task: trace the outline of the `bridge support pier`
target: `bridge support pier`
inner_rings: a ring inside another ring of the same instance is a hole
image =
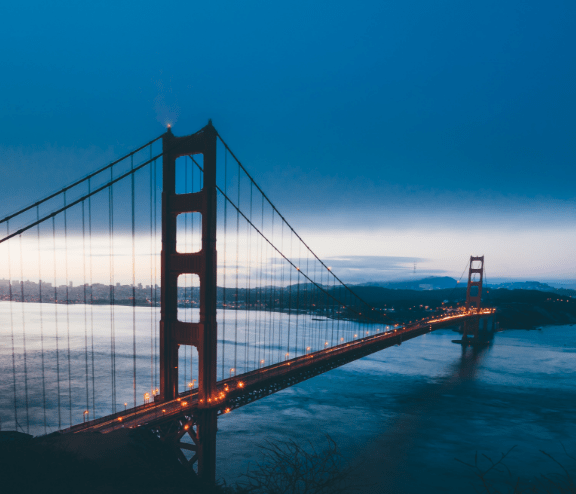
[[[198,472],[201,479],[211,484],[215,483],[216,475],[216,445],[217,423],[217,409],[207,409],[201,411],[197,418],[198,444],[197,443],[198,466]]]

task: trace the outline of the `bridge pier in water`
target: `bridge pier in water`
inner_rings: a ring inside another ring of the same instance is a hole
[[[180,438],[188,431],[196,445],[187,448],[195,452],[189,463],[194,463],[197,459],[198,475],[204,482],[213,483],[215,479],[217,415],[215,410],[207,408],[210,400],[216,393],[216,368],[217,338],[216,306],[217,284],[216,219],[217,202],[216,193],[216,131],[210,122],[202,130],[189,136],[175,137],[169,128],[163,137],[162,245],[161,264],[160,375],[160,393],[157,401],[166,402],[178,398],[178,356],[180,345],[196,346],[198,353],[199,413],[185,424],[180,420],[176,425],[178,433],[166,436],[166,440],[175,439],[177,447],[181,447]],[[186,274],[196,274],[200,281],[200,321],[197,323],[178,321],[178,276]],[[195,154],[203,154],[204,181],[202,191],[176,195],[176,158]],[[202,238],[200,251],[195,253],[178,253],[176,244],[177,216],[186,213],[200,213],[202,217]],[[196,437],[191,433],[196,425]]]

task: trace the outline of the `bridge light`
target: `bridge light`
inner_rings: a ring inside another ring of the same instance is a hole
[[[230,408],[226,408],[225,411],[225,413],[229,413],[230,412]]]
[[[189,426],[187,425],[185,425],[184,428],[184,430],[188,430]]]
[[[239,387],[242,388],[244,387],[244,384],[241,380],[238,384]]]
[[[182,401],[184,402],[181,402],[181,404],[184,408],[185,405],[186,407],[188,403],[186,401]]]

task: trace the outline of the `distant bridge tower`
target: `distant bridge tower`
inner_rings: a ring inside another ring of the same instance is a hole
[[[484,256],[477,257],[471,256],[469,266],[469,273],[466,297],[466,309],[468,310],[472,307],[479,311],[481,307],[481,298],[483,282],[484,266]],[[479,262],[479,266],[474,267],[474,262]],[[478,274],[478,277],[474,277],[473,274]],[[473,289],[477,286],[477,290]]]
[[[169,128],[163,137],[162,245],[161,266],[160,374],[160,401],[169,401],[178,397],[178,351],[181,344],[195,346],[198,351],[198,373],[200,409],[208,404],[208,399],[216,392],[216,361],[217,339],[216,306],[217,273],[216,230],[216,153],[217,133],[210,121],[202,130],[189,136],[175,137]],[[202,410],[197,419],[196,453],[198,461],[198,475],[206,481],[215,481],[216,411]],[[178,277],[183,274],[196,274],[200,281],[200,323],[178,321]],[[194,154],[203,154],[204,180],[203,190],[194,193],[176,194],[176,158]],[[198,212],[202,215],[202,235],[201,250],[196,253],[177,253],[176,242],[176,227],[178,214]]]
[[[466,310],[476,310],[479,314],[481,307],[481,299],[483,283],[484,267],[484,256],[474,257],[476,256],[470,256],[469,273],[466,297]],[[478,335],[480,315],[478,316],[466,321],[463,326],[462,344],[466,344],[468,340],[468,334],[472,334],[476,339]]]

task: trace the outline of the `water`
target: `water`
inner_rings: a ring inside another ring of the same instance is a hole
[[[536,331],[508,331],[496,334],[492,346],[476,352],[469,349],[463,354],[460,346],[450,342],[457,336],[450,330],[433,332],[356,361],[237,410],[219,418],[217,475],[231,484],[238,480],[250,465],[261,458],[261,446],[265,441],[294,440],[305,446],[307,440],[321,447],[327,433],[336,442],[348,464],[354,466],[362,484],[371,484],[363,492],[422,493],[453,493],[472,492],[473,472],[454,458],[473,463],[475,451],[495,459],[515,445],[505,463],[515,475],[527,478],[560,470],[538,450],[543,449],[570,468],[576,467],[563,453],[562,444],[576,457],[576,327],[558,326]],[[133,403],[133,308],[98,306],[62,306],[0,302],[0,417],[3,429],[14,429],[12,335],[14,331],[18,429],[37,434],[44,434],[44,394],[46,402],[47,432],[82,421],[83,412],[88,407],[91,418],[112,412],[111,312],[115,326],[116,409]],[[295,315],[219,310],[218,377],[228,377],[232,367],[238,374],[255,367],[262,358],[266,365],[283,359],[289,340],[291,357],[303,352],[308,345],[314,350],[375,329],[348,322],[316,321],[317,317],[299,316],[297,326]],[[142,404],[143,394],[157,386],[157,309],[136,307],[136,402]],[[186,362],[181,358],[180,390],[197,375],[188,349]],[[28,416],[26,410],[22,324],[26,327]],[[41,380],[40,328],[44,334],[45,378]],[[272,346],[263,329],[273,325],[276,335]],[[68,332],[70,336],[71,365],[68,369]],[[184,314],[185,319],[198,317],[194,310]],[[61,365],[56,369],[56,341]],[[58,317],[58,341],[56,337],[55,309]],[[94,354],[94,382],[92,378],[92,354]],[[57,397],[62,408],[58,417]]]
[[[5,429],[15,429],[37,435],[51,432],[82,422],[85,417],[92,419],[143,403],[145,394],[151,397],[159,385],[159,346],[158,342],[159,308],[145,307],[72,305],[7,302],[0,302],[0,425]],[[385,329],[385,326],[368,327],[349,321],[337,321],[314,315],[234,310],[218,310],[218,351],[217,378],[223,379],[304,354],[347,341],[358,335]],[[179,391],[197,386],[197,351],[193,347],[181,346],[179,352]],[[198,321],[200,309],[179,309],[179,318],[184,321]]]
[[[260,459],[259,445],[268,440],[295,440],[303,444],[307,441],[321,444],[326,433],[337,443],[349,465],[354,466],[361,484],[373,484],[362,492],[421,493],[452,493],[473,492],[474,472],[454,459],[473,463],[476,451],[497,460],[501,454],[516,446],[504,462],[517,477],[530,478],[541,473],[559,472],[559,468],[538,450],[543,449],[575,472],[576,463],[565,456],[561,443],[576,457],[576,327],[545,327],[542,331],[509,331],[497,334],[491,347],[475,353],[470,349],[463,354],[460,346],[451,343],[456,334],[449,330],[441,330],[409,341],[334,370],[235,411],[219,419],[218,448],[218,473],[229,483],[241,479],[249,464]],[[508,474],[489,478],[506,480]]]

